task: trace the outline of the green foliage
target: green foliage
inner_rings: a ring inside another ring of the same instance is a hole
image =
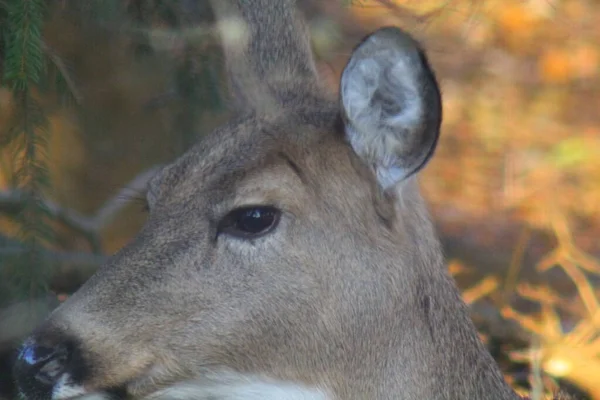
[[[77,86],[76,70],[44,40],[44,26],[56,12],[68,19],[83,34],[89,31],[92,42],[99,33],[130,43],[131,56],[144,63],[164,49],[157,49],[154,42],[157,24],[163,31],[166,27],[183,49],[173,73],[171,87],[166,98],[177,102],[179,111],[172,128],[184,140],[179,151],[185,151],[196,139],[195,131],[203,114],[197,110],[218,111],[223,105],[218,88],[220,72],[216,66],[215,52],[208,36],[194,35],[194,25],[212,18],[208,3],[159,0],[146,0],[126,2],[116,0],[68,1],[42,0],[0,0],[0,86],[10,90],[13,109],[7,124],[3,123],[0,129],[0,152],[11,155],[10,160],[2,160],[2,169],[10,175],[9,188],[22,194],[17,208],[0,209],[1,216],[7,215],[17,230],[9,245],[0,241],[0,301],[37,297],[47,290],[50,265],[43,255],[46,248],[59,246],[56,237],[57,222],[55,213],[49,213],[47,200],[52,188],[50,181],[46,155],[50,133],[48,120],[50,113],[67,106],[77,113],[82,129],[88,134],[94,132],[102,136],[111,126],[107,121],[96,118],[94,110],[86,110]],[[151,101],[150,109],[157,104]]]
[[[46,115],[35,97],[35,92],[38,87],[43,75],[47,72],[42,33],[45,18],[46,4],[41,0],[6,0],[2,5],[3,25],[2,38],[4,43],[2,56],[3,64],[2,85],[11,90],[15,108],[11,122],[2,136],[2,147],[10,146],[13,157],[13,168],[12,185],[24,193],[22,206],[14,217],[19,226],[19,239],[24,243],[24,251],[9,259],[4,258],[2,264],[2,275],[11,279],[9,295],[18,296],[34,297],[45,289],[44,266],[39,254],[44,242],[51,240],[52,231],[47,221],[47,210],[42,199],[45,192],[50,186],[45,161],[45,153],[48,130]]]
[[[572,138],[563,139],[555,145],[549,155],[550,160],[554,162],[557,167],[565,169],[575,168],[584,163],[589,159],[595,158],[595,149],[586,141],[584,137],[574,137]]]
[[[5,65],[3,83],[9,86],[16,92],[27,92],[30,88],[30,84],[37,84],[44,69],[44,58],[42,50],[42,31],[44,18],[45,4],[39,0],[7,0],[5,4],[7,17],[5,35],[6,46],[4,55]]]

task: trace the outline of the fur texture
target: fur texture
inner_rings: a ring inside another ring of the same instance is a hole
[[[415,175],[433,153],[439,132],[441,109],[438,85],[423,52],[409,35],[397,28],[385,28],[370,35],[355,49],[343,74],[341,92],[335,97],[323,90],[316,75],[306,30],[292,0],[213,0],[214,11],[221,26],[240,20],[244,40],[224,39],[226,62],[237,108],[235,116],[158,174],[149,186],[150,209],[147,223],[134,240],[119,252],[42,324],[30,338],[27,351],[69,349],[69,362],[42,383],[34,372],[48,357],[33,366],[22,359],[17,365],[19,387],[27,398],[35,400],[69,376],[72,388],[101,393],[117,387],[140,399],[174,384],[166,393],[215,399],[261,399],[393,400],[518,400],[479,338],[460,293],[445,268],[441,248],[419,191]],[[277,220],[263,235],[240,236],[223,229],[242,207],[268,206],[277,210]],[[224,369],[261,380],[212,381]],[[193,386],[176,384],[201,380],[199,397],[195,396]]]

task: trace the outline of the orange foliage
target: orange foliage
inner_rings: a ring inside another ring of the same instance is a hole
[[[577,45],[568,58],[571,62],[571,68],[573,72],[573,75],[579,78],[590,78],[597,77],[600,72],[600,53],[597,47],[594,46],[589,43],[581,43]]]
[[[543,53],[539,61],[539,67],[541,78],[545,81],[551,83],[563,83],[568,81],[572,77],[571,66],[572,65],[566,51],[560,49],[550,48]]]
[[[535,29],[538,19],[527,6],[525,2],[507,2],[501,6],[495,7],[495,11],[498,13],[496,17],[498,25],[502,32],[507,38],[511,46],[518,48],[532,39],[536,31]]]
[[[423,172],[421,182],[425,196],[435,209],[450,209],[465,226],[499,216],[528,229],[544,232],[560,243],[535,261],[547,269],[555,265],[563,267],[581,292],[583,300],[567,299],[550,292],[546,285],[524,294],[520,283],[515,283],[517,295],[546,305],[541,315],[522,317],[507,304],[501,309],[504,316],[519,321],[522,328],[541,336],[552,351],[572,345],[572,336],[560,329],[548,305],[567,309],[585,332],[599,330],[598,311],[592,322],[587,310],[593,308],[598,291],[583,277],[582,269],[589,273],[597,263],[593,255],[600,254],[600,99],[600,3],[586,0],[352,0],[351,14],[371,31],[376,25],[397,24],[427,40],[429,55],[440,79],[444,100],[444,125],[436,155]],[[98,144],[90,145],[66,115],[52,115],[49,156],[58,203],[90,212],[140,165],[137,160],[165,144],[172,137],[162,125],[176,117],[175,107],[151,113],[140,113],[139,105],[164,90],[168,67],[156,64],[156,71],[126,63],[127,51],[112,41],[81,58],[87,62],[79,66],[78,76],[88,97],[87,106],[104,111],[103,117],[110,121],[104,139],[96,142],[108,148],[100,152]],[[127,242],[142,218],[131,213],[131,220],[123,217],[103,233],[105,249],[109,254]],[[489,277],[465,292],[466,299],[475,303],[499,290],[506,290],[498,277]],[[91,47],[74,35],[63,35],[64,53],[83,54]],[[477,234],[477,242],[492,253],[498,243],[508,239],[490,231],[487,235]],[[0,126],[6,123],[10,111],[8,91],[0,89]],[[466,275],[467,266],[452,260],[449,270],[456,275]],[[573,378],[583,386],[592,386],[587,372],[598,369],[580,368],[586,375]],[[11,233],[12,226],[0,220],[3,233]],[[441,228],[452,224],[437,214]],[[7,183],[0,164],[0,188]],[[588,362],[600,363],[590,349]],[[164,161],[169,153],[157,153],[153,157]],[[486,265],[477,265],[482,276],[487,274]],[[321,64],[333,82],[339,79]],[[58,24],[57,31],[63,32],[64,24]],[[558,351],[561,360],[569,357]]]
[[[600,112],[600,3],[581,0],[449,0],[435,17],[409,26],[390,16],[391,10],[380,7],[379,26],[393,21],[420,35],[426,34],[429,43],[441,46],[428,52],[441,80],[444,99],[444,126],[436,156],[425,170],[421,181],[426,197],[439,209],[458,215],[466,226],[470,221],[485,221],[498,214],[535,232],[545,232],[554,238],[556,247],[549,245],[536,261],[539,275],[552,267],[561,267],[577,289],[577,293],[551,295],[548,285],[536,285],[537,298],[528,300],[542,304],[542,312],[522,315],[509,304],[503,304],[501,310],[505,318],[516,320],[522,329],[540,338],[540,350],[544,353],[537,368],[554,377],[566,378],[588,392],[594,400],[600,399],[600,388],[596,377],[600,370],[600,289],[594,286],[586,274],[600,275],[600,265],[596,257],[600,252]],[[494,276],[486,276],[486,265],[475,265],[483,280],[464,291],[463,296],[472,303],[495,297],[494,292],[505,290]],[[484,248],[494,249],[497,243],[512,239],[492,234],[492,238],[476,233],[477,241]],[[567,311],[569,324],[577,326],[571,331],[565,330],[552,307]],[[453,275],[466,275],[463,264],[455,260],[449,264]],[[352,10],[359,18],[364,11],[358,3]],[[415,2],[391,1],[407,8]],[[529,349],[524,349],[525,359],[534,362]],[[375,8],[368,10],[370,20],[375,19]],[[531,297],[517,290],[515,296]],[[440,226],[454,224],[441,220]],[[513,282],[513,286],[522,287],[521,282]],[[513,266],[507,265],[508,276]]]

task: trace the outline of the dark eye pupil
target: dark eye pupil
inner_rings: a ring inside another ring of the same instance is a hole
[[[270,228],[274,223],[276,216],[275,210],[266,207],[264,208],[252,208],[241,211],[236,220],[236,228],[241,231],[252,234],[260,233]]]
[[[270,206],[249,206],[235,209],[225,216],[219,223],[217,230],[217,235],[221,234],[225,234],[242,239],[250,239],[257,238],[270,232],[278,225],[281,215],[281,211],[274,207]]]

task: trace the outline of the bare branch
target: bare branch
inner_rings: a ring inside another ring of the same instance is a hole
[[[156,174],[161,167],[159,166],[155,166],[139,174],[131,180],[127,186],[123,188],[114,196],[104,203],[104,205],[97,211],[95,216],[92,219],[92,225],[96,231],[100,231],[111,223],[119,212],[137,196],[145,191],[148,183],[152,177]]]
[[[60,56],[52,49],[46,43],[42,42],[42,49],[49,57],[59,71],[66,83],[73,97],[79,105],[83,102],[83,97],[72,78],[67,66]]]
[[[93,222],[88,218],[72,210],[64,208],[49,200],[44,200],[43,204],[46,209],[52,218],[60,222],[66,226],[84,236],[89,242],[94,252],[100,252],[97,235],[97,231],[94,229]],[[0,191],[0,212],[11,214],[18,213],[23,207],[28,198],[28,194],[19,190],[11,190],[9,191]]]
[[[131,180],[128,185],[111,198],[91,217],[85,216],[73,210],[65,208],[49,200],[43,200],[44,205],[50,214],[52,218],[56,220],[85,237],[89,242],[93,252],[99,254],[102,252],[100,244],[100,234],[104,228],[110,224],[121,210],[137,196],[144,191],[148,182],[160,167],[156,166],[141,173]],[[28,195],[20,190],[10,190],[8,191],[0,191],[0,212],[11,214],[18,212],[23,207]]]

